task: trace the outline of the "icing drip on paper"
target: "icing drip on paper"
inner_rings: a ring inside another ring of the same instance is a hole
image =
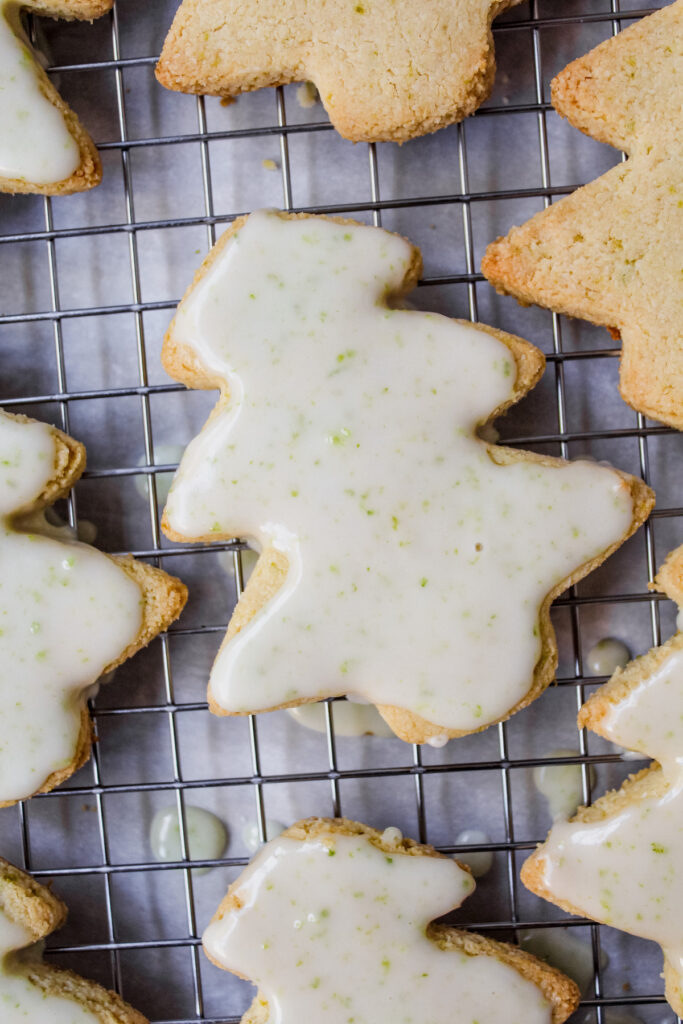
[[[185,835],[190,860],[215,860],[221,857],[225,850],[227,842],[227,831],[223,822],[214,814],[203,808],[192,806],[185,806]],[[183,860],[178,809],[175,804],[156,811],[150,827],[150,843],[155,858],[162,862],[174,862]],[[197,875],[206,873],[210,868],[195,869]]]
[[[632,656],[630,650],[621,640],[611,637],[606,637],[597,642],[590,650],[586,658],[586,664],[592,675],[605,676],[611,676],[617,668],[623,667],[630,661]]]
[[[242,827],[242,838],[245,845],[250,853],[255,853],[263,844],[260,838],[259,827],[257,822],[249,822]],[[273,840],[284,831],[286,826],[282,823],[274,819],[267,819],[265,823],[265,830],[268,841]]]
[[[355,701],[334,701],[332,711],[335,736],[346,737],[374,736],[387,738],[395,735],[373,705],[356,703]],[[301,725],[321,733],[327,733],[327,717],[324,703],[314,702],[287,709],[287,713]]]
[[[540,959],[557,968],[574,980],[579,987],[582,994],[586,994],[591,988],[594,978],[594,955],[591,941],[577,938],[575,934],[576,929],[564,927],[546,927],[546,928],[522,930],[519,935],[520,946]],[[601,948],[600,955],[600,966],[603,970],[608,965],[609,959],[608,954]]]
[[[490,870],[493,864],[493,852],[485,850],[473,850],[472,852],[458,853],[457,857],[458,861],[467,865],[475,878],[484,877]],[[455,845],[483,845],[491,842],[490,836],[484,831],[477,829],[468,829],[459,833],[455,839]]]
[[[579,806],[584,803],[582,766],[578,764],[543,764],[533,768],[533,780],[536,787],[547,799],[549,812],[554,820],[571,817]],[[572,749],[558,749],[550,752],[548,758],[556,758],[566,756],[580,756],[580,751]],[[595,769],[591,764],[588,768],[589,782],[592,787],[595,783]]]

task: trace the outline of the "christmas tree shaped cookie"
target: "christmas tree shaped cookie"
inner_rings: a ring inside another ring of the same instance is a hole
[[[38,513],[66,494],[85,467],[85,453],[82,445],[48,425],[0,411],[0,717],[0,807],[56,787],[88,760],[93,732],[86,705],[87,689],[104,673],[118,665],[150,641],[179,615],[186,598],[186,587],[178,580],[130,557],[110,557],[85,544],[53,537]]]
[[[167,37],[156,72],[158,80],[168,88],[184,92],[231,97],[266,86],[313,80],[334,127],[345,137],[354,141],[402,141],[439,129],[472,113],[488,97],[493,81],[495,65],[491,23],[494,17],[520,0],[407,0],[398,5],[394,0],[330,0],[309,5],[298,0],[261,0],[253,6],[237,0],[183,0]]]
[[[630,158],[590,184],[548,208],[488,247],[481,268],[498,291],[515,295],[522,303],[534,303],[603,325],[622,338],[620,394],[635,410],[683,430],[683,186],[680,169],[683,158],[683,0],[678,1],[632,26],[567,67],[552,83],[552,101],[558,111],[586,134],[626,151]]]
[[[548,611],[551,600],[615,549],[647,515],[653,496],[642,482],[591,462],[570,463],[485,444],[474,431],[525,393],[542,373],[543,357],[533,346],[507,334],[435,315],[391,307],[418,279],[420,253],[401,237],[351,222],[259,212],[235,223],[210,253],[179,308],[165,341],[163,360],[171,375],[197,388],[219,387],[222,395],[205,429],[187,448],[170,493],[162,525],[171,539],[208,541],[247,536],[262,553],[234,616],[210,677],[210,704],[217,713],[246,714],[351,693],[375,703],[398,736],[413,742],[476,731],[511,714],[539,694],[553,677],[556,652]]]
[[[581,708],[579,723],[613,742],[657,759],[647,768],[627,780],[619,791],[608,792],[590,807],[581,808],[573,820],[554,825],[547,839],[523,865],[522,880],[532,891],[567,910],[657,942],[663,949],[667,1000],[677,1014],[683,1013],[683,808],[683,633],[679,631],[666,643],[618,670]],[[655,581],[655,586],[683,607],[683,546],[671,553]]]
[[[46,888],[0,857],[0,1014],[3,1024],[148,1024],[146,1018],[122,1001],[119,996],[70,971],[58,969],[45,964],[32,946],[63,925],[67,915],[66,907]]]
[[[13,193],[68,194],[92,188],[101,181],[102,169],[96,147],[75,114],[60,97],[31,48],[20,19],[21,10],[56,18],[91,20],[104,14],[112,7],[112,0],[0,0],[0,191]]]
[[[470,873],[452,859],[402,837],[398,829],[379,831],[345,819],[310,819],[296,824],[265,846],[231,887],[203,937],[204,950],[214,963],[254,982],[259,992],[241,1024],[277,1021],[288,1024],[307,1020],[338,1024],[399,1020],[405,1024],[449,1024],[456,1019],[484,1024],[561,1024],[578,1005],[579,991],[570,979],[513,946],[430,922],[460,905],[476,886]]]

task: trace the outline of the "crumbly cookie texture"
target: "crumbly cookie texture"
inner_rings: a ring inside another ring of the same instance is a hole
[[[263,87],[312,80],[335,128],[351,141],[404,141],[464,119],[484,101],[492,88],[495,67],[491,22],[497,15],[520,0],[411,0],[399,4],[392,0],[328,0],[323,4],[310,4],[303,0],[261,0],[252,6],[238,0],[184,0],[169,31],[155,74],[166,88],[184,92],[230,97]]]
[[[348,819],[312,818],[298,822],[264,848],[229,889],[203,938],[206,953],[216,965],[254,981],[259,990],[241,1024],[262,1024],[271,1019],[270,1001],[275,1003],[282,1022],[302,1020],[304,1012],[315,1013],[334,1024],[351,1019],[382,1019],[381,1009],[400,1001],[403,1021],[450,1021],[456,999],[463,1019],[474,1016],[482,1024],[500,1020],[502,999],[506,999],[506,1020],[560,1024],[578,1007],[579,990],[572,980],[516,947],[431,921],[459,905],[476,887],[469,869],[425,846],[404,838],[396,828],[382,832]]]
[[[591,696],[579,713],[578,724],[622,746],[656,758],[650,766],[629,777],[619,790],[608,792],[589,807],[582,807],[571,821],[554,826],[547,839],[522,866],[521,879],[529,889],[573,914],[588,917],[657,942],[663,948],[666,997],[677,1015],[683,1013],[683,924],[679,915],[683,890],[683,841],[681,837],[683,803],[683,633],[679,630],[668,642],[629,663]],[[670,554],[651,587],[666,594],[683,609],[683,545]]]
[[[629,159],[488,246],[481,270],[499,292],[511,294],[523,304],[534,303],[605,326],[622,341],[620,389],[623,399],[639,412],[683,430],[683,187],[680,170],[683,159],[683,0],[678,1],[647,17],[569,65],[552,81],[552,101],[558,112],[586,134],[628,152]]]
[[[551,600],[607,557],[647,516],[654,497],[642,481],[590,462],[571,463],[487,444],[476,437],[476,426],[502,412],[535,385],[543,370],[543,355],[527,342],[489,328],[393,306],[418,280],[420,252],[399,236],[352,222],[260,211],[236,222],[209,253],[164,339],[163,362],[170,375],[192,387],[221,389],[221,397],[206,427],[187,448],[171,489],[161,525],[170,539],[207,541],[250,536],[262,555],[235,610],[210,676],[209,705],[218,714],[247,714],[352,692],[376,704],[396,735],[409,742],[463,735],[505,718],[537,697],[553,678],[557,654],[549,613]]]
[[[107,13],[115,0],[18,0],[0,0],[1,32],[7,35],[6,45],[16,45],[20,66],[29,67],[37,87],[35,96],[29,97],[23,89],[19,98],[11,93],[12,77],[6,82],[0,67],[1,98],[0,103],[0,117],[6,116],[8,104],[21,102],[25,108],[21,113],[26,144],[33,148],[40,142],[40,132],[36,138],[31,138],[30,127],[32,115],[46,104],[58,113],[77,151],[77,165],[60,180],[34,181],[27,175],[16,176],[7,167],[3,158],[3,145],[0,139],[0,192],[17,194],[65,195],[88,190],[99,184],[102,176],[102,166],[95,144],[75,113],[62,99],[32,51],[20,25],[18,13],[20,8],[33,14],[58,19],[91,21]],[[8,65],[12,53],[3,51]],[[4,70],[5,75],[12,75],[8,66]],[[17,37],[12,44],[10,38],[12,34]]]
[[[45,1024],[150,1024],[145,1017],[127,1004],[116,994],[70,971],[49,966],[29,946],[45,938],[64,924],[68,909],[51,891],[0,857],[0,1001],[3,1024],[17,1024],[24,1021]]]
[[[6,574],[0,593],[3,628],[0,634],[0,697],[3,706],[0,718],[0,806],[8,806],[35,793],[50,791],[69,777],[89,759],[94,731],[86,708],[87,690],[101,676],[131,657],[179,616],[188,595],[183,582],[129,556],[109,556],[81,542],[60,540],[43,529],[39,513],[67,493],[85,469],[85,447],[57,429],[27,418],[0,412],[0,546]]]

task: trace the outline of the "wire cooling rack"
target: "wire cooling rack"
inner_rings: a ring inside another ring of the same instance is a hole
[[[545,801],[532,784],[533,769],[549,763],[581,765],[584,800],[623,780],[631,765],[604,740],[576,732],[575,713],[599,678],[584,670],[586,651],[601,636],[615,633],[639,654],[673,630],[673,608],[645,588],[665,554],[681,540],[681,436],[630,411],[616,395],[618,353],[605,332],[497,297],[477,271],[485,243],[620,159],[559,121],[548,101],[548,81],[566,62],[657,6],[607,0],[535,0],[520,5],[495,24],[499,71],[493,96],[469,122],[407,145],[353,146],[334,134],[320,106],[302,109],[294,86],[243,97],[234,106],[166,93],[152,79],[156,55],[176,5],[118,0],[112,14],[91,26],[50,23],[37,29],[56,81],[96,137],[105,167],[104,183],[91,194],[60,199],[0,197],[0,400],[5,408],[54,423],[87,443],[90,467],[64,508],[71,526],[91,518],[104,550],[133,552],[184,577],[192,592],[181,622],[123,668],[91,705],[99,736],[90,764],[57,791],[0,813],[0,852],[53,885],[71,906],[70,923],[49,942],[48,956],[119,990],[156,1023],[236,1022],[250,1000],[250,986],[209,966],[200,949],[200,934],[227,886],[249,857],[242,830],[254,822],[262,839],[268,819],[343,813],[381,827],[391,824],[452,854],[489,850],[494,865],[454,921],[514,941],[531,929],[568,928],[582,942],[593,977],[576,1018],[608,1024],[673,1020],[662,994],[659,951],[653,945],[564,914],[527,893],[517,880],[521,862],[551,824]],[[335,736],[333,701],[326,704],[326,735],[307,732],[283,712],[252,719],[211,720],[203,696],[209,666],[244,581],[244,544],[170,545],[159,532],[160,490],[178,461],[164,445],[184,445],[198,429],[213,399],[168,382],[157,362],[163,330],[195,266],[227,221],[259,205],[347,215],[403,232],[423,247],[427,267],[416,300],[421,306],[488,322],[527,336],[545,350],[549,366],[541,386],[500,424],[506,442],[567,457],[592,456],[639,474],[658,491],[658,506],[649,523],[599,571],[556,603],[554,617],[560,649],[559,684],[510,722],[437,750],[384,739]],[[187,861],[185,807],[196,804],[216,811],[230,830],[225,858]],[[170,803],[180,815],[182,860],[160,864],[152,856],[147,833],[152,813]],[[483,828],[490,841],[469,847],[457,840],[462,828]]]

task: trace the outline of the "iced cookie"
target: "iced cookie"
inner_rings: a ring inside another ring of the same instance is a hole
[[[46,195],[62,195],[90,189],[101,181],[101,164],[95,145],[75,114],[60,97],[32,49],[21,23],[21,10],[35,14],[67,19],[93,20],[111,9],[113,0],[0,0],[0,191],[12,193],[38,193]]]
[[[169,31],[155,74],[165,87],[182,92],[232,97],[263,87],[312,80],[335,128],[351,141],[404,141],[464,119],[486,99],[492,86],[495,68],[491,23],[494,17],[520,0],[409,0],[398,5],[392,0],[329,0],[311,5],[302,0],[262,0],[251,6],[238,0],[184,0]]]
[[[622,341],[620,388],[622,396],[637,411],[683,430],[683,185],[681,177],[683,150],[683,0],[678,1],[635,24],[570,65],[552,82],[552,101],[559,113],[588,135],[626,151],[630,157],[597,180],[549,207],[489,246],[482,264],[483,273],[500,292],[605,326]]]
[[[220,388],[222,396],[202,433],[187,447],[171,489],[162,524],[171,539],[207,541],[246,537],[262,551],[211,672],[209,700],[215,713],[244,714],[350,693],[376,704],[396,734],[414,743],[477,731],[530,703],[552,680],[557,653],[548,612],[551,599],[603,560],[645,519],[653,500],[643,482],[591,462],[572,463],[491,445],[477,438],[475,429],[524,395],[543,373],[543,355],[531,345],[501,331],[391,306],[415,284],[421,267],[419,251],[399,236],[360,224],[263,211],[239,220],[223,235],[198,272],[166,336],[162,359],[171,375],[193,387]]]
[[[571,913],[585,916],[658,943],[663,948],[666,997],[677,1015],[683,1013],[683,779],[683,632],[678,631],[669,641],[621,669],[585,703],[579,715],[579,724],[626,748],[657,759],[647,768],[628,779],[618,791],[610,791],[589,807],[582,807],[570,822],[554,825],[547,839],[523,865],[522,880],[528,888]],[[669,555],[654,585],[683,607],[683,546]]]
[[[379,831],[346,819],[311,819],[297,823],[265,846],[231,887],[203,937],[204,950],[214,963],[254,982],[259,991],[241,1024],[261,1024],[275,1020],[287,1024],[308,1020],[339,1024],[394,1020],[412,1024],[451,1024],[457,1005],[457,1019],[485,1024],[561,1024],[578,1005],[579,991],[570,979],[513,946],[430,922],[460,905],[476,886],[470,873],[452,859],[402,837],[398,829]]]
[[[67,493],[85,467],[85,450],[78,442],[46,424],[0,412],[0,566],[0,807],[56,787],[86,762],[90,755],[92,728],[86,705],[87,689],[101,676],[134,654],[179,616],[186,599],[186,589],[180,581],[131,557],[110,557],[83,543],[56,538],[37,513]]]
[[[148,1024],[147,1019],[123,1001],[118,995],[70,971],[47,965],[33,946],[65,923],[68,908],[46,888],[0,857],[0,1014],[3,1024]]]

